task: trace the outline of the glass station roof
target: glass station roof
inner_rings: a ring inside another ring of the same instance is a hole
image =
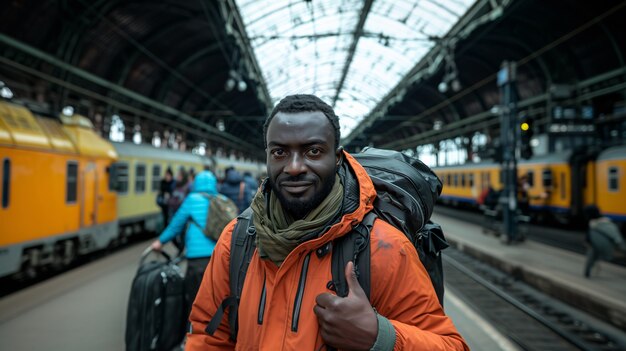
[[[315,94],[334,107],[340,119],[342,136],[347,136],[376,105],[435,44],[435,40],[445,35],[472,4],[476,0],[375,0],[367,7],[367,1],[353,0],[237,0],[237,4],[274,105],[286,95],[298,93]],[[354,53],[351,58],[350,51],[354,45]]]

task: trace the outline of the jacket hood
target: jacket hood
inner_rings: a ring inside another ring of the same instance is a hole
[[[321,239],[325,241],[333,240],[349,232],[356,224],[361,222],[367,213],[373,209],[373,204],[376,197],[376,191],[372,182],[369,176],[363,167],[348,153],[344,149],[343,154],[343,160],[338,171],[338,173],[344,185],[344,197],[340,217],[326,234],[323,235]]]
[[[232,184],[238,184],[243,180],[242,176],[239,172],[235,170],[230,170],[226,175],[225,182]]]
[[[195,177],[193,185],[193,192],[203,192],[211,194],[217,194],[217,181],[215,176],[209,171],[202,171]]]

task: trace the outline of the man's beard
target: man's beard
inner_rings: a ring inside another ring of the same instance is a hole
[[[272,190],[279,200],[283,209],[289,213],[295,220],[302,219],[311,211],[318,207],[330,193],[336,180],[333,175],[327,182],[323,183],[322,187],[319,192],[314,194],[310,201],[304,202],[300,198],[291,199],[291,200],[284,197],[277,186],[272,179],[269,179],[269,183],[272,189]]]

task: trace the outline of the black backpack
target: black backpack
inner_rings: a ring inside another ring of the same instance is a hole
[[[364,167],[371,179],[377,192],[377,197],[374,203],[374,210],[366,215],[361,223],[350,232],[332,243],[332,259],[331,268],[333,280],[329,288],[335,291],[338,296],[347,296],[348,288],[344,272],[346,263],[353,260],[359,282],[368,297],[370,296],[370,232],[375,219],[379,217],[403,232],[413,244],[421,261],[428,273],[441,305],[443,306],[444,285],[442,263],[440,252],[448,246],[440,226],[429,221],[436,201],[442,189],[442,184],[432,170],[416,158],[412,158],[396,151],[368,148],[353,157]],[[231,339],[236,340],[238,325],[238,305],[249,263],[254,252],[256,230],[252,224],[252,211],[249,207],[237,217],[238,221],[232,232],[229,272],[231,294],[221,304],[205,330],[211,336],[220,324],[226,309],[230,308],[229,319]]]

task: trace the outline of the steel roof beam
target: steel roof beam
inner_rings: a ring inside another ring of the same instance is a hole
[[[258,152],[258,147],[228,133],[222,132],[216,128],[206,123],[199,121],[183,112],[144,96],[76,67],[66,63],[50,55],[1,33],[0,34],[0,43],[7,45],[33,56],[56,67],[69,72],[78,77],[129,98],[150,107],[165,113],[175,116],[183,122],[185,122],[192,126],[199,127],[213,136],[215,140],[227,144],[231,147],[241,150],[247,151],[253,154]]]
[[[227,33],[228,33],[230,27],[232,30],[231,20],[235,22],[236,26],[235,33],[240,48],[243,52],[248,64],[250,72],[254,77],[253,78],[259,83],[257,89],[259,98],[264,104],[267,110],[267,114],[273,107],[273,103],[260,67],[246,31],[244,23],[238,8],[234,1],[235,0],[220,0],[219,2],[223,17],[226,23]]]
[[[468,132],[480,130],[482,128],[480,123],[493,119],[498,120],[498,115],[493,114],[491,111],[484,111],[460,120],[445,124],[440,130],[429,130],[406,139],[393,141],[380,146],[381,147],[393,149],[402,149],[424,144],[426,139],[431,140],[437,135],[447,135],[451,133],[454,134],[459,135],[458,130],[465,127],[464,131]],[[520,109],[537,104],[544,104],[549,98],[549,94],[545,93],[523,100],[518,103],[518,108]]]
[[[444,55],[441,43],[434,46],[405,76],[373,109],[351,133],[343,139],[343,144],[348,145],[357,136],[362,133],[377,119],[384,115],[384,111],[392,105],[394,100],[399,96],[403,96],[409,86],[435,74],[444,60]],[[478,0],[458,21],[450,30],[446,36],[452,42],[456,42],[469,36],[475,29],[484,24],[494,21],[502,16],[506,7],[513,1],[511,0],[502,0],[498,2],[487,0]]]
[[[337,89],[334,97],[332,103],[333,108],[334,108],[338,99],[343,86],[354,56],[360,38],[363,34],[364,28],[365,23],[372,6],[374,0],[367,0],[364,4],[362,9],[360,13],[359,20],[354,31],[354,34],[352,42],[348,52],[347,56],[339,82],[336,89]]]

